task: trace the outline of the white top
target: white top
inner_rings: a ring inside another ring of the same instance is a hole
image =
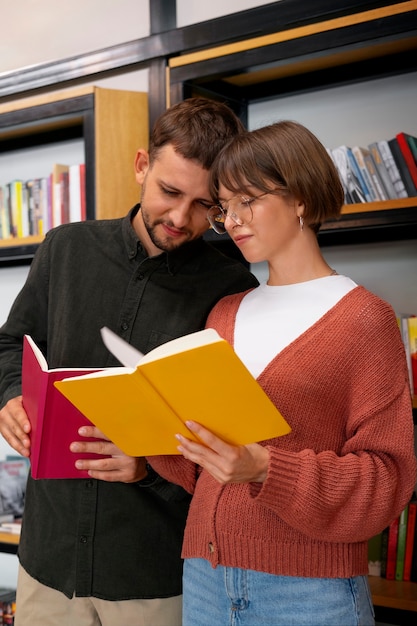
[[[234,348],[237,354],[256,379],[269,362],[284,348],[311,326],[351,290],[357,286],[350,278],[340,275],[334,275],[305,282],[281,286],[260,285],[245,296],[240,305],[236,318]]]

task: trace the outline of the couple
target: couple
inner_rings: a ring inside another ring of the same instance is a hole
[[[339,214],[344,198],[338,175],[323,146],[307,129],[293,122],[282,122],[248,133],[225,105],[197,98],[178,104],[162,115],[153,130],[149,151],[139,150],[135,162],[136,181],[142,186],[141,202],[124,219],[62,226],[50,232],[36,254],[27,280],[0,332],[0,430],[10,445],[27,457],[30,447],[30,427],[20,402],[20,367],[22,334],[29,333],[45,351],[50,366],[109,366],[107,354],[99,339],[99,327],[107,325],[144,352],[174,337],[209,325],[228,340],[287,420],[293,432],[279,439],[241,447],[229,446],[198,425],[198,414],[187,424],[204,445],[178,439],[180,456],[137,459],[124,456],[111,442],[73,442],[72,451],[108,453],[109,460],[77,461],[77,467],[89,470],[91,480],[29,481],[21,541],[16,626],[35,624],[171,626],[181,625],[181,548],[184,523],[184,626],[223,624],[373,624],[372,607],[367,584],[367,539],[381,530],[405,507],[415,483],[411,406],[404,353],[394,313],[387,304],[329,267],[318,248],[316,233],[322,221]],[[249,263],[267,261],[269,269],[267,284],[260,285],[239,263],[223,257],[200,239],[209,224],[218,232],[228,232]],[[227,372],[217,372],[221,383],[227,385]],[[93,427],[83,435],[101,435]]]

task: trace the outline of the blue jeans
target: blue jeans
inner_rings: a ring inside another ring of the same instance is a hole
[[[219,566],[213,570],[209,562],[202,559],[186,559],[184,565],[183,626],[359,626],[374,626],[374,615],[367,577],[361,576],[346,579],[328,578],[323,579],[280,576],[249,570]]]

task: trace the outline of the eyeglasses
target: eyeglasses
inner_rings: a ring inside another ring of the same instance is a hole
[[[253,197],[246,197],[239,195],[234,197],[229,200],[210,207],[207,213],[207,218],[214,231],[219,234],[226,234],[225,221],[227,217],[231,218],[237,225],[241,226],[249,223],[253,220],[252,203],[257,200],[276,191],[276,189],[272,190]]]

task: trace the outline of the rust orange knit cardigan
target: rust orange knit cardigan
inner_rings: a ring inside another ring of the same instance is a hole
[[[265,483],[221,485],[208,474],[180,456],[149,457],[149,461],[161,475],[181,485],[193,495],[184,537],[183,558],[203,557],[214,566],[219,564],[283,575],[310,577],[348,577],[368,573],[367,539],[382,530],[406,505],[414,489],[416,477],[411,400],[404,350],[393,309],[385,302],[359,285],[345,296],[317,322],[276,356],[257,379],[292,427],[290,435],[262,442],[270,451],[269,469]],[[206,323],[233,345],[234,318],[244,293],[222,299],[214,309]],[[223,372],[219,363],[218,379],[227,386],[227,372]],[[262,419],[261,415],[254,414],[241,419]],[[239,389],[231,389],[230,394],[239,393]],[[198,414],[189,417],[198,421]]]

